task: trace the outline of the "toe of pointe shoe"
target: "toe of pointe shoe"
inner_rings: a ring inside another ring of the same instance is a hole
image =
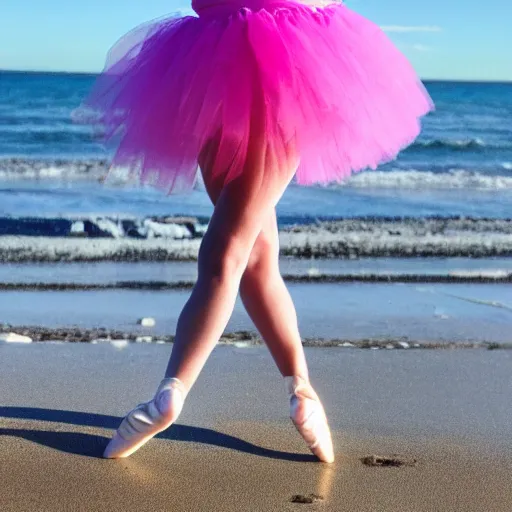
[[[324,423],[318,428],[311,430],[304,430],[304,425],[301,426],[295,425],[308,445],[311,451],[321,462],[328,463],[334,462],[335,457],[331,435],[327,423]]]
[[[126,440],[117,432],[116,432],[107,446],[103,454],[103,458],[108,459],[116,459],[127,458],[138,450],[142,446],[153,437],[157,433],[152,433],[145,436],[141,436],[136,440],[132,439]]]
[[[304,439],[312,452],[321,462],[332,463],[335,459],[331,434],[323,406],[317,394],[308,382],[304,379],[297,376],[284,378],[290,397],[290,416],[297,429]]]
[[[140,404],[126,415],[121,424],[104,451],[103,457],[109,459],[124,458],[129,456],[140,448],[156,435],[170,426],[177,418],[183,405],[184,395],[182,383],[176,377],[162,380],[154,398],[150,401]]]
[[[108,444],[103,453],[103,458],[107,459],[111,459],[122,458],[124,453],[128,447],[130,443],[125,440],[116,432]]]
[[[332,442],[329,439],[329,442],[325,442],[320,444],[314,448],[311,449],[313,453],[321,462],[330,464],[334,462],[335,458]]]

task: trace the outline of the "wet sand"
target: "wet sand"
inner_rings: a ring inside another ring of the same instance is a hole
[[[465,277],[469,279],[479,276],[493,276],[498,280],[512,274],[512,258],[505,258],[398,258],[332,259],[302,259],[282,257],[280,261],[280,269],[282,274],[291,278],[307,276],[313,278],[319,275],[336,277],[345,276],[355,279],[363,277],[394,277],[413,276],[419,279],[458,277],[462,281]],[[0,284],[41,285],[73,283],[77,285],[109,285],[117,282],[162,282],[172,284],[195,281],[197,277],[197,262],[96,262],[60,264],[50,263],[29,264],[25,263],[5,263],[0,266]]]
[[[297,309],[302,336],[306,338],[356,340],[371,338],[399,338],[416,342],[482,342],[511,343],[512,308],[510,284],[445,284],[329,283],[317,284],[291,283],[289,289]],[[178,316],[190,294],[190,290],[114,290],[93,291],[0,291],[1,323],[17,326],[104,328],[126,331],[136,330],[137,319],[148,316],[156,319],[156,327],[144,333],[156,336],[174,333]],[[230,332],[255,330],[239,299],[226,330]]]
[[[99,457],[110,435],[128,409],[150,396],[165,366],[170,347],[162,345],[129,345],[121,351],[108,344],[35,344],[26,346],[0,345],[0,478],[2,482],[1,511],[42,510],[86,510],[261,511],[312,510],[392,512],[403,511],[510,511],[512,507],[512,408],[510,404],[512,354],[507,351],[342,351],[327,348],[307,349],[313,381],[324,400],[334,434],[338,461],[332,466],[314,463],[287,417],[286,397],[280,378],[265,348],[217,347],[188,399],[178,423],[127,461],[106,461]],[[360,459],[372,455],[391,457],[397,455],[408,463],[402,467],[368,467]],[[320,496],[313,504],[301,504],[313,495]]]

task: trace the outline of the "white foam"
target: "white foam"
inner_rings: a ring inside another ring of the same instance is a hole
[[[121,340],[113,340],[110,342],[112,346],[118,350],[122,350],[128,347],[129,345],[129,341],[125,339]]]
[[[0,342],[9,343],[21,343],[25,344],[32,343],[32,339],[30,337],[17,334],[18,333],[9,332],[11,333],[0,333]]]
[[[372,171],[356,174],[340,186],[360,188],[391,188],[414,189],[472,189],[495,190],[512,190],[512,177],[506,176],[492,176],[462,169],[454,169],[446,173],[436,173],[429,171],[419,171],[412,169],[408,170]]]
[[[146,218],[143,222],[146,238],[156,238],[160,237],[178,239],[191,238],[192,235],[190,231],[186,226],[172,223],[167,224],[154,221]]]
[[[467,297],[449,293],[438,292],[447,296],[461,300],[467,302],[479,305],[483,305],[500,309],[503,309],[512,311],[512,305],[507,304],[499,301],[482,299],[474,297]]]
[[[311,257],[370,257],[465,256],[482,257],[512,254],[512,232],[510,221],[476,221],[454,220],[442,220],[425,222],[345,222],[308,227],[298,230],[279,232],[282,256]],[[0,261],[7,262],[135,261],[178,261],[197,259],[201,239],[150,238],[145,240],[121,238],[73,238],[2,236],[0,240]],[[483,270],[479,273],[485,277],[487,273]],[[498,271],[493,276],[502,276]]]
[[[480,270],[476,269],[474,270],[454,270],[449,272],[448,275],[453,277],[462,278],[480,278],[501,280],[510,277],[512,274],[509,270],[493,269],[484,269]]]
[[[53,161],[45,160],[36,160],[11,158],[13,159],[0,159],[0,180],[27,180],[42,179],[50,181],[95,181],[104,176],[108,168],[108,163],[104,160],[57,160]]]
[[[71,226],[70,231],[71,234],[81,234],[85,232],[85,226],[83,221],[74,221]]]
[[[152,343],[153,341],[153,337],[149,336],[137,336],[135,340],[136,343]]]
[[[88,221],[99,230],[114,238],[129,238],[137,235],[142,238],[167,238],[179,240],[186,238],[192,238],[193,234],[202,235],[206,232],[207,225],[202,225],[193,218],[189,221],[194,225],[192,230],[188,224],[181,221],[179,222],[160,221],[151,219],[139,219],[133,216],[126,215],[122,216],[111,216],[105,217],[96,215],[84,216],[69,215],[61,219],[71,221],[70,236],[85,234],[86,230],[85,222]],[[122,222],[130,220],[129,229],[129,233],[126,232]]]
[[[113,238],[119,239],[132,236],[135,233],[142,238],[160,238],[181,239],[192,238],[192,230],[184,223],[177,223],[160,221],[149,219],[137,219],[136,217],[124,216],[111,216],[107,217],[91,215],[88,217],[76,218],[72,214],[67,218],[72,222],[70,230],[70,234],[77,235],[85,233],[85,221],[88,221],[95,226],[101,231],[108,234]],[[191,221],[194,225],[194,229],[197,234],[204,234],[207,227],[201,225],[192,218]],[[131,221],[130,228],[130,234],[127,234],[123,226],[123,221]]]
[[[413,256],[423,254],[439,255],[444,254],[469,254],[480,249],[489,253],[494,248],[497,253],[512,253],[512,236],[508,235],[489,233],[485,237],[478,233],[470,233],[466,232],[450,236],[433,234],[396,236],[388,233],[364,233],[364,232],[340,235],[336,233],[321,232],[307,234],[293,233],[295,234],[284,233],[281,237],[281,250],[292,252],[294,248],[301,248],[308,247],[316,254],[331,253],[335,255],[338,251],[338,245],[343,244],[342,249],[350,251],[352,247],[355,253],[367,255],[390,254],[399,253],[403,256]]]
[[[332,187],[376,188],[435,189],[469,189],[492,190],[512,190],[512,177],[508,175],[494,175],[484,174],[476,170],[471,170],[456,168],[443,172],[424,171],[412,168],[408,169],[402,169],[396,168],[389,171],[370,171],[357,174],[339,185]],[[90,160],[86,161],[74,160],[51,161],[20,159],[0,159],[0,180],[8,181],[15,180],[82,181],[97,181],[106,176],[109,164],[106,160]],[[135,185],[134,177],[124,169],[116,168],[115,172],[109,173],[108,182],[112,185]],[[496,170],[512,170],[512,162],[501,162]],[[205,190],[200,175],[195,184],[196,190]],[[453,146],[463,146],[468,141],[452,141]],[[475,140],[471,143],[478,145],[483,141]]]
[[[91,219],[92,221],[100,230],[110,234],[114,238],[123,238],[125,234],[122,226],[120,220],[116,221],[108,218],[99,217]]]
[[[478,257],[512,254],[512,233],[510,220],[495,220],[491,221],[468,219],[432,219],[422,221],[405,220],[400,222],[384,221],[343,221],[302,227],[280,233],[281,250],[284,255],[307,255],[315,257],[348,257],[352,255],[360,257],[385,256],[404,257],[429,256],[473,256]]]
[[[492,142],[488,143],[481,138],[477,137],[476,138],[454,139],[441,139],[419,140],[415,141],[412,145],[412,147],[435,148],[444,148],[460,150],[485,148],[496,149],[507,149],[511,147],[510,142]]]
[[[160,259],[173,260],[187,260],[196,259],[200,243],[200,239],[188,240],[172,240],[160,238],[146,240],[120,239],[76,238],[28,237],[4,236],[0,238],[0,260],[4,262],[26,261],[53,262],[88,261],[144,261]]]

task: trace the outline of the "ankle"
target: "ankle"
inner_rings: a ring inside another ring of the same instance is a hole
[[[289,395],[293,395],[298,388],[305,386],[310,386],[309,377],[306,375],[302,375],[298,375],[284,376],[284,381],[286,389]]]
[[[186,395],[186,390],[182,383],[177,379],[173,378],[163,379],[160,384],[154,398],[155,405],[165,422],[170,423],[176,421],[182,409]]]
[[[184,383],[179,379],[175,377],[165,377],[160,383],[158,387],[155,395],[159,394],[162,391],[168,389],[174,389],[179,390],[184,399],[188,395],[188,390]]]

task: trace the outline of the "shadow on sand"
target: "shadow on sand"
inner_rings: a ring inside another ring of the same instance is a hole
[[[158,438],[182,442],[192,442],[230,449],[262,457],[298,462],[318,462],[313,455],[291,453],[261,447],[233,436],[210,429],[198,427],[174,424],[166,431],[159,434]],[[110,438],[87,433],[5,428],[0,428],[0,436],[16,436],[63,452],[96,458],[100,458]],[[80,426],[116,429],[123,419],[118,417],[100,414],[70,411],[24,407],[2,406],[0,410],[0,419],[17,419],[43,421]]]

